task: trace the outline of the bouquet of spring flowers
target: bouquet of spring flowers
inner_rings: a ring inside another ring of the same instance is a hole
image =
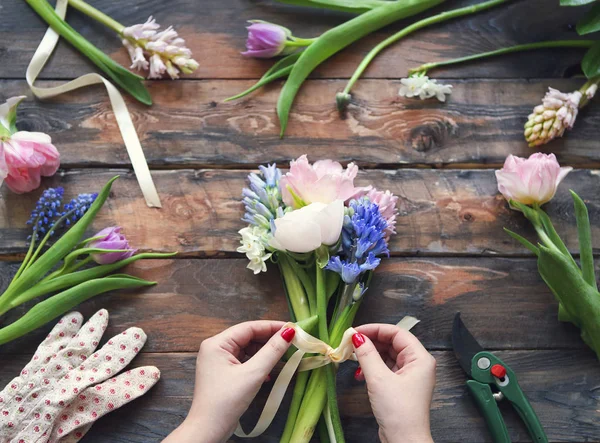
[[[15,322],[0,328],[0,345],[16,339],[58,317],[93,296],[113,290],[149,286],[156,283],[125,274],[110,274],[139,259],[168,257],[174,254],[144,253],[138,254],[130,246],[118,227],[106,228],[89,238],[83,239],[85,232],[101,209],[109,194],[116,177],[106,184],[99,194],[81,194],[63,205],[64,190],[60,188],[51,188],[44,191],[28,221],[32,228],[29,247],[23,262],[9,285],[0,297],[0,322],[5,313],[22,304],[44,296],[51,295],[37,304]]]
[[[548,155],[537,153],[527,159],[511,156],[507,158],[503,168],[496,172],[499,190],[508,201],[512,209],[519,211],[531,222],[539,238],[537,246],[519,235],[506,229],[507,233],[517,240],[537,256],[539,273],[559,302],[558,317],[560,321],[572,323],[581,329],[581,337],[588,346],[593,349],[600,359],[600,299],[595,274],[590,222],[586,205],[576,193],[571,191],[577,224],[580,250],[579,265],[571,254],[555,229],[549,217],[541,206],[552,199],[560,182],[573,169],[569,167],[560,167],[553,154]]]
[[[305,155],[291,162],[289,172],[283,175],[276,165],[261,166],[259,174],[253,173],[248,176],[250,186],[243,191],[245,214],[243,220],[250,225],[239,231],[242,237],[238,252],[245,253],[250,261],[248,267],[256,274],[267,270],[267,260],[278,266],[283,279],[292,320],[301,322],[303,328],[312,333],[311,326],[315,324],[319,339],[333,347],[339,346],[345,331],[350,327],[367,290],[375,268],[380,264],[381,257],[389,255],[388,242],[391,235],[395,233],[396,206],[398,198],[388,191],[382,192],[370,186],[361,188],[353,185],[359,168],[351,162],[345,170],[339,163],[329,160],[318,161],[311,165]],[[344,442],[337,405],[335,387],[336,366],[331,364],[311,370],[298,373],[286,426],[280,442],[309,442],[323,412],[332,441]]]

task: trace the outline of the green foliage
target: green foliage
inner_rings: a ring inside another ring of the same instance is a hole
[[[577,31],[579,35],[583,35],[595,32],[600,30],[600,2],[592,8],[590,12],[583,17],[577,25]]]
[[[580,6],[592,3],[598,0],[560,0],[560,5],[563,6]]]
[[[315,7],[352,13],[357,14],[361,14],[375,8],[386,4],[389,0],[276,0],[282,3],[291,4],[299,6]]]
[[[596,77],[600,75],[600,41],[592,46],[587,52],[584,57],[582,61],[582,69],[587,78],[592,78]]]

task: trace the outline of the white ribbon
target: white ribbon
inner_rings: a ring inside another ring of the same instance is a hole
[[[246,434],[239,423],[235,432],[237,437],[250,438],[260,436],[271,424],[279,408],[296,369],[300,372],[315,369],[331,363],[338,364],[348,360],[357,361],[352,342],[352,336],[358,332],[353,328],[349,328],[344,333],[340,345],[334,349],[326,343],[309,334],[296,324],[289,322],[282,328],[293,328],[296,332],[291,343],[298,349],[287,362],[278,376],[256,425],[250,433]],[[409,330],[420,321],[415,318],[406,316],[396,325],[403,329]],[[319,354],[318,356],[303,358],[306,353]]]
[[[50,57],[56,46],[60,36],[49,26],[28,67],[26,74],[26,80],[33,94],[40,99],[49,98],[87,86],[102,83],[106,87],[112,108],[135,173],[148,207],[162,207],[160,200],[151,176],[150,171],[134,126],[123,97],[115,86],[106,79],[98,74],[92,73],[83,75],[65,84],[51,88],[42,88],[34,86],[34,83]],[[64,20],[69,0],[57,0],[55,11]]]

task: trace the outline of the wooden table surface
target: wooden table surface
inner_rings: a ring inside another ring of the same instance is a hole
[[[453,315],[458,311],[485,348],[493,350],[515,370],[551,441],[585,442],[600,441],[600,365],[572,326],[558,323],[554,298],[537,274],[535,258],[501,231],[504,226],[533,238],[533,232],[521,214],[511,211],[497,192],[494,171],[509,153],[527,157],[531,152],[521,136],[525,119],[550,85],[568,92],[579,87],[579,50],[538,51],[433,72],[433,76],[455,85],[448,103],[402,99],[396,93],[407,69],[424,63],[531,41],[575,38],[573,26],[583,9],[558,7],[558,0],[515,1],[500,8],[418,32],[380,55],[356,86],[346,120],[339,119],[333,99],[371,46],[404,25],[399,23],[363,39],[318,68],[303,87],[292,112],[286,137],[280,141],[275,111],[279,82],[242,100],[224,104],[223,99],[250,86],[272,63],[241,58],[248,19],[262,19],[288,26],[299,36],[312,37],[349,18],[346,14],[291,7],[268,0],[130,0],[123,2],[96,0],[90,3],[127,25],[142,22],[152,13],[161,25],[176,25],[201,65],[197,72],[180,80],[147,82],[155,103],[151,108],[127,100],[164,205],[162,211],[145,207],[104,90],[98,86],[43,102],[28,100],[19,107],[19,128],[49,133],[62,155],[62,170],[43,186],[64,186],[68,195],[98,190],[114,174],[122,175],[92,230],[120,224],[133,245],[143,250],[180,252],[177,259],[139,262],[128,271],[160,283],[149,290],[107,294],[82,304],[79,309],[86,317],[105,307],[112,317],[105,339],[132,325],[143,327],[149,340],[134,365],[156,365],[162,372],[162,379],[148,395],[98,421],[84,441],[89,442],[158,442],[181,422],[191,402],[196,351],[202,340],[238,322],[257,319],[287,319],[287,309],[277,271],[254,277],[236,250],[242,210],[239,200],[246,173],[262,163],[277,161],[281,165],[306,152],[312,160],[327,158],[356,162],[364,169],[357,182],[371,182],[400,196],[398,233],[391,242],[392,257],[381,265],[356,323],[395,322],[409,313],[423,320],[413,331],[438,359],[437,385],[432,408],[433,437],[438,442],[491,442],[485,423],[465,388],[465,378],[451,351],[450,334]],[[575,130],[544,148],[575,168],[547,208],[571,250],[577,251],[576,228],[568,188],[576,190],[588,203],[592,221],[600,216],[600,142],[600,106],[593,104],[579,115]],[[25,69],[46,28],[24,1],[2,2],[0,26],[0,99],[30,93],[24,79]],[[24,253],[28,232],[25,223],[39,192],[17,197],[3,187],[0,191],[0,288],[6,286]],[[340,407],[349,443],[379,441],[364,385],[352,379],[356,364],[346,363],[340,369]],[[62,41],[38,84],[49,87],[94,70],[85,59]],[[4,385],[23,368],[51,325],[0,348],[0,387]],[[104,51],[127,66],[127,54],[113,34],[75,12],[69,12],[69,22]],[[513,442],[530,441],[525,428],[510,407],[503,409]],[[267,433],[255,441],[276,443],[286,415],[280,413]],[[594,249],[600,248],[600,227],[593,223]],[[2,321],[7,323],[23,312],[23,308]],[[448,7],[476,2],[448,1]]]

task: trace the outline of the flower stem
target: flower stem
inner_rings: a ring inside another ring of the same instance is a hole
[[[589,79],[579,90],[582,94],[582,98],[579,104],[580,109],[587,105],[590,101],[592,99],[588,97],[586,93],[589,88],[594,85],[600,85],[600,76],[599,76]]]
[[[279,262],[289,298],[290,302],[296,321],[304,320],[311,316],[310,311],[309,304],[300,280],[294,271],[293,267],[289,261],[294,259],[284,254],[280,254],[280,260]]]
[[[90,5],[82,0],[68,0],[69,5],[78,10],[84,14],[90,17],[113,30],[120,36],[125,28],[126,27],[109,16]]]
[[[26,269],[34,249],[37,232],[37,224],[39,220],[39,215],[35,222],[35,226],[31,238],[31,242],[29,246],[28,251],[26,255],[17,272],[11,281],[9,285],[19,278],[23,271]]]
[[[299,38],[293,38],[295,39],[286,41],[286,46],[289,47],[304,47],[308,46],[318,39],[316,38],[311,38],[307,39]]]
[[[363,73],[372,60],[384,49],[404,37],[418,30],[431,25],[439,23],[462,16],[476,13],[496,6],[505,3],[510,0],[491,0],[479,4],[444,12],[419,21],[405,28],[381,42],[370,51],[360,64],[349,81],[342,94],[347,96],[354,84]]]
[[[471,55],[454,59],[438,62],[427,63],[415,68],[409,70],[409,75],[420,74],[425,75],[429,71],[443,66],[447,66],[471,61],[499,55],[545,48],[588,48],[592,46],[594,42],[593,40],[555,40],[553,41],[547,41],[517,45],[486,52]]]

